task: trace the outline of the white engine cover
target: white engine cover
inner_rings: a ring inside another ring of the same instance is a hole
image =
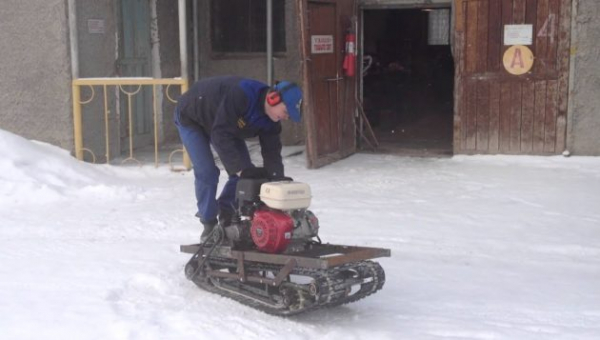
[[[310,206],[311,198],[311,193],[310,186],[307,184],[299,182],[287,181],[283,181],[279,182],[270,182],[262,184],[260,191],[260,199],[269,207],[273,209],[286,210],[305,209]]]

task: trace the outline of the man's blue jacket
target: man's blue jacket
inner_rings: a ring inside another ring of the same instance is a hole
[[[264,109],[265,97],[269,89],[268,85],[254,80],[231,76],[207,78],[197,82],[185,93],[178,99],[179,121],[183,126],[194,124],[199,125],[209,137],[227,172],[231,175],[243,170],[244,165],[235,146],[235,140],[242,140],[258,136],[265,168],[273,177],[282,177],[284,172],[281,154],[282,145],[280,139],[281,123],[272,121],[266,114]]]

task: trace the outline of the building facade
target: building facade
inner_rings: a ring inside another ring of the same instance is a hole
[[[415,150],[441,150],[438,154],[558,154],[600,156],[600,109],[600,63],[596,62],[600,55],[600,3],[594,1],[570,0],[273,0],[273,78],[291,80],[302,84],[306,94],[303,125],[285,124],[283,136],[284,144],[307,144],[309,167],[317,167],[347,156],[359,149],[378,148],[379,152],[410,153]],[[75,0],[76,23],[70,23],[69,0],[9,1],[0,2],[0,39],[3,49],[0,59],[0,128],[29,138],[51,143],[74,151],[72,90],[73,60],[71,30],[77,30],[77,70],[79,78],[134,77],[170,78],[181,77],[178,2],[170,0]],[[232,73],[267,82],[265,0],[187,0],[186,5],[188,80]],[[179,89],[162,87],[157,92],[158,120],[148,116],[154,104],[152,90],[141,90],[133,102],[134,112],[128,117],[128,96],[135,88],[81,88],[81,99],[94,98],[82,111],[85,148],[102,150],[107,144],[111,155],[126,154],[130,135],[135,135],[137,149],[156,138],[151,131],[157,123],[161,143],[176,143],[178,139],[170,117]],[[507,74],[501,58],[509,47],[504,38],[507,24],[523,28],[532,41],[526,45],[533,52],[533,69],[522,75]],[[354,75],[344,67],[353,51],[356,55]],[[354,34],[354,50],[347,49]],[[128,126],[130,117],[135,123],[130,130]]]

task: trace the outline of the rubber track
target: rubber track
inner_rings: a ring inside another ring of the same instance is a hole
[[[360,261],[328,269],[313,269],[296,267],[292,270],[291,275],[298,275],[312,278],[313,282],[317,287],[317,296],[312,296],[297,286],[299,285],[285,280],[283,284],[295,295],[295,302],[285,306],[282,301],[283,297],[278,289],[257,283],[242,283],[237,280],[212,277],[208,278],[199,274],[193,281],[197,286],[207,291],[227,297],[246,305],[272,315],[283,316],[291,316],[323,308],[334,307],[357,301],[376,292],[382,288],[385,282],[385,274],[382,268],[377,262],[369,261]],[[211,257],[205,262],[205,269],[237,268],[237,260],[225,258]],[[269,272],[277,273],[283,266],[253,262],[245,262],[246,273]],[[351,286],[357,287],[357,280],[363,282],[358,290],[348,295]],[[256,301],[261,300],[278,306],[273,306]]]

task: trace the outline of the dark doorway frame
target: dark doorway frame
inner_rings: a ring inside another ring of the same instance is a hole
[[[449,48],[452,53],[453,47],[454,24],[453,21],[454,17],[453,8],[454,4],[452,0],[447,0],[449,1],[432,4],[423,4],[422,2],[406,3],[405,2],[396,4],[392,3],[380,4],[375,4],[369,3],[359,6],[358,10],[359,20],[359,31],[358,60],[363,60],[365,49],[365,11],[380,10],[425,10],[430,9],[434,10],[441,9],[448,9],[450,12],[450,28],[449,32],[450,44]],[[378,153],[393,153],[402,155],[423,156],[432,156],[436,157],[443,156],[452,156],[453,152],[453,136],[451,135],[447,143],[443,150],[428,150],[424,148],[420,149],[418,147],[414,149],[398,147],[389,147],[385,142],[383,146],[373,150]],[[357,79],[358,85],[358,98],[362,104],[365,98],[363,71],[364,64],[359,62],[359,69],[358,74],[361,76]],[[365,118],[359,116],[359,120],[357,124],[357,129],[360,129],[356,136],[369,134],[369,125],[364,122]],[[358,151],[369,151],[370,146],[359,138],[357,141]],[[452,116],[448,125],[449,133],[453,134],[453,122],[456,113],[454,108],[451,108],[452,112]],[[450,95],[453,101],[455,101],[455,81],[451,80],[453,85]],[[452,67],[454,72],[456,72],[455,67],[453,62]]]

